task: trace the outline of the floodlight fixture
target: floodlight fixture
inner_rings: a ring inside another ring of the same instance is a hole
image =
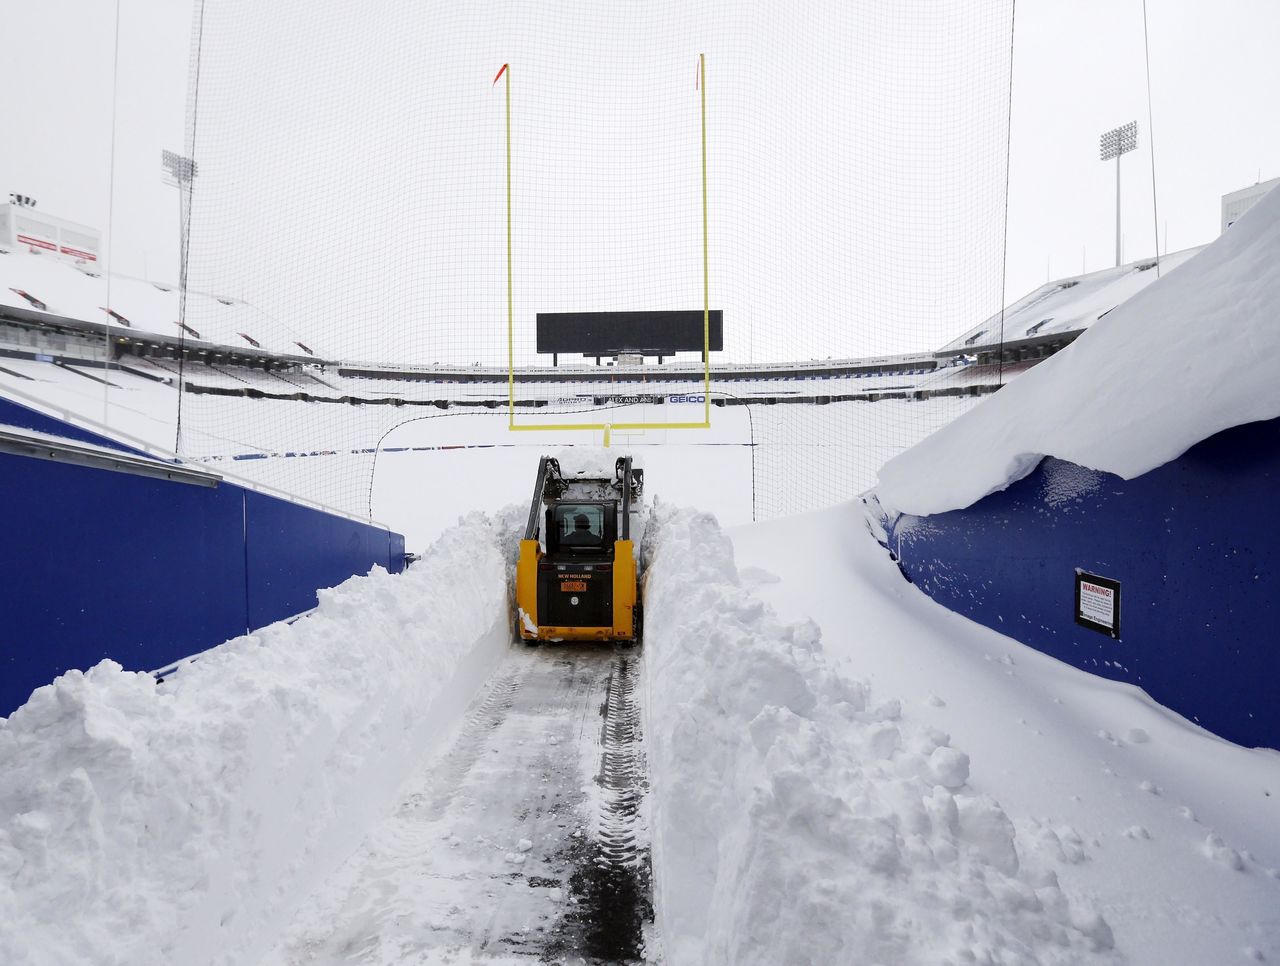
[[[1106,161],[1133,150],[1137,148],[1137,121],[1132,121],[1127,123],[1102,134],[1100,138],[1100,160]]]
[[[34,198],[20,194],[11,192],[9,196],[10,203],[19,207],[35,208],[38,202]]]
[[[1116,262],[1117,268],[1121,263],[1121,220],[1120,189],[1120,159],[1122,155],[1136,149],[1137,145],[1137,124],[1136,120],[1104,132],[1100,137],[1100,161],[1116,160],[1117,183],[1116,200]]]
[[[187,276],[187,259],[189,240],[189,221],[192,184],[198,173],[198,163],[191,158],[166,149],[162,151],[163,180],[165,184],[178,188],[179,206],[179,278],[180,290],[185,293]]]
[[[162,151],[162,167],[165,172],[164,180],[166,184],[173,186],[189,186],[199,172],[197,162],[190,158],[166,149]]]

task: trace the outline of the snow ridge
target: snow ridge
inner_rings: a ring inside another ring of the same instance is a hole
[[[1094,908],[1063,893],[1053,872],[1032,866],[1009,818],[995,801],[968,788],[969,758],[940,731],[912,723],[896,700],[874,701],[869,686],[838,677],[825,661],[820,629],[811,620],[787,625],[740,583],[731,544],[712,515],[658,506],[649,531],[646,649],[651,772],[655,790],[654,857],[659,931],[671,963],[949,963],[1056,964],[1114,960],[1112,930]]]
[[[1275,188],[1220,237],[1195,256],[1114,309],[1066,349],[1036,366],[919,444],[893,458],[881,468],[875,493],[885,511],[923,516],[966,507],[1028,475],[1048,455],[1130,480],[1178,457],[1200,441],[1233,426],[1280,417],[1280,394],[1275,391],[1274,359],[1280,351],[1280,327],[1274,322],[1280,301],[1280,190]]]
[[[474,514],[446,533],[405,575],[392,576],[379,569],[321,593],[318,609],[291,624],[278,623],[210,650],[159,685],[150,674],[125,672],[113,661],[63,675],[0,724],[0,961],[8,966],[255,963],[314,884],[353,851],[372,820],[390,811],[407,770],[426,757],[506,650],[509,635],[505,567],[489,520]]]

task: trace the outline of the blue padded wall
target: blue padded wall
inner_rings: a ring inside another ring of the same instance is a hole
[[[257,628],[317,606],[317,589],[334,586],[352,575],[352,561],[368,561],[362,572],[368,572],[374,562],[395,573],[403,568],[403,536],[399,540],[398,560],[387,531],[261,493],[245,491],[245,515],[248,624]]]
[[[70,668],[85,669],[108,657],[133,670],[154,670],[246,632],[314,607],[318,588],[335,585],[378,564],[394,573],[404,567],[404,541],[401,535],[224,482],[213,488],[0,452],[0,505],[8,511],[0,548],[0,717],[22,705],[32,691]],[[102,440],[21,407],[0,411],[0,421],[97,444]]]
[[[0,453],[0,504],[10,510],[0,551],[0,714],[9,714],[36,688],[69,668],[88,668],[107,656],[132,669],[152,669],[245,631],[243,526],[243,499],[235,487],[213,489]]]
[[[1142,687],[1156,700],[1221,736],[1245,745],[1280,746],[1280,419],[1232,428],[1200,443],[1176,460],[1130,481],[1049,457],[1026,478],[968,508],[923,518],[904,516],[890,523],[888,543],[905,575],[939,603],[1080,668]],[[1121,634],[1118,640],[1075,624],[1074,575],[1076,568],[1121,581]]]

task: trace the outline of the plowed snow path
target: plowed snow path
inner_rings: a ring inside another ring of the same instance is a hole
[[[268,963],[349,964],[642,962],[652,958],[652,909],[645,770],[635,693],[640,671],[640,651],[603,646],[554,645],[514,652],[482,689],[451,748],[410,789],[395,813],[374,829],[357,853],[306,902]]]

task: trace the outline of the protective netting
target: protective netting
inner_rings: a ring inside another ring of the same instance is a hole
[[[366,514],[376,449],[388,430],[434,406],[506,406],[510,390],[518,422],[660,423],[702,420],[703,373],[697,355],[680,356],[683,381],[656,380],[674,362],[608,370],[582,358],[557,360],[572,382],[507,382],[508,352],[523,372],[552,363],[534,350],[537,312],[702,309],[705,277],[712,309],[723,309],[725,349],[711,363],[770,364],[774,371],[747,379],[714,377],[714,401],[756,401],[743,443],[755,445],[757,516],[772,516],[846,500],[871,483],[879,464],[960,411],[971,397],[936,395],[952,379],[927,354],[1000,308],[1013,0],[871,0],[867,2],[644,4],[445,2],[264,4],[253,0],[196,0],[187,150],[199,165],[191,198],[187,284],[245,308],[244,340],[284,348],[314,365],[258,374],[187,362],[184,379],[207,392],[183,393],[181,449],[193,459],[237,460],[237,468],[337,508]],[[920,352],[921,356],[816,379],[808,361],[880,358]],[[508,342],[507,81],[510,85],[510,276],[512,339]],[[192,300],[184,321],[197,332],[224,304]],[[702,98],[705,93],[708,257],[703,261]],[[391,376],[385,367],[419,367],[414,380]],[[666,438],[638,430],[619,441]]]

